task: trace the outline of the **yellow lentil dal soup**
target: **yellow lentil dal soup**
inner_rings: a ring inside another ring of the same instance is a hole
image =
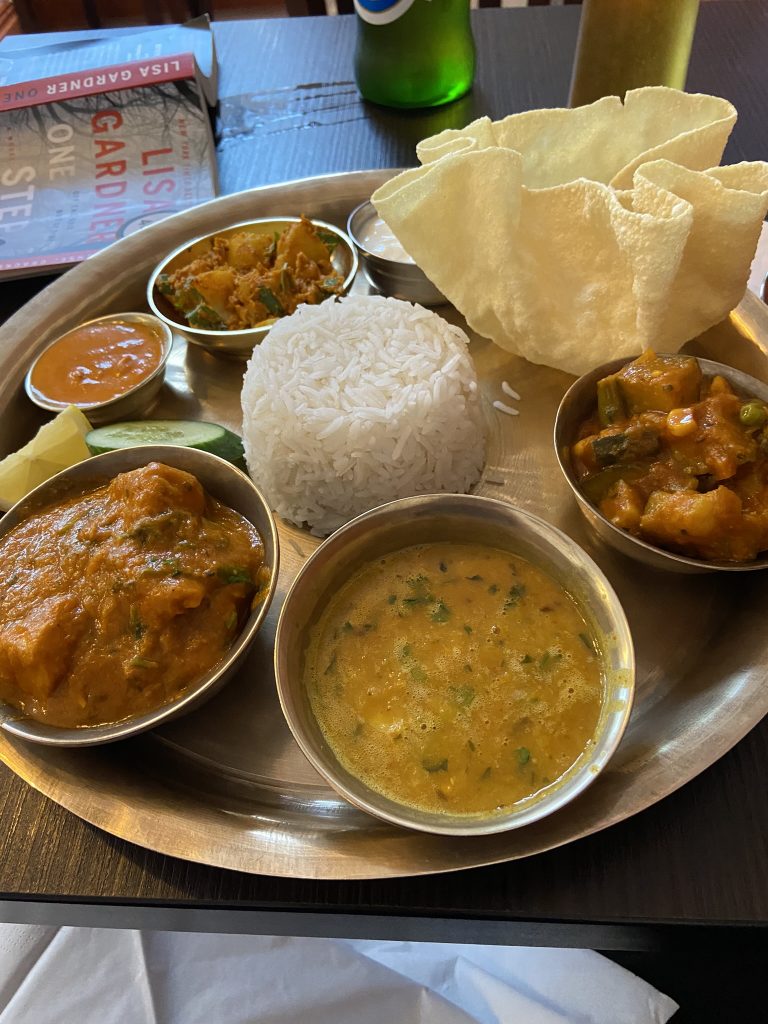
[[[346,769],[373,789],[397,802],[431,812],[469,814],[499,811],[554,784],[593,742],[603,700],[601,661],[596,642],[576,604],[560,585],[522,558],[489,546],[448,542],[424,544],[394,552],[362,567],[331,599],[311,634],[305,664],[305,681],[314,715],[332,750]]]

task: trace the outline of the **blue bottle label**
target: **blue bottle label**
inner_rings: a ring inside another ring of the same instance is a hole
[[[364,20],[372,24],[385,24],[393,22],[407,12],[416,0],[354,0],[354,6],[359,16]]]

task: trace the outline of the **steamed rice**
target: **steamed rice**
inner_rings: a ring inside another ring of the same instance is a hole
[[[466,491],[480,478],[485,452],[483,417],[476,375],[465,333],[429,310],[396,299],[374,296],[352,296],[316,305],[301,305],[293,315],[278,321],[248,363],[242,394],[244,444],[249,473],[264,491],[276,512],[297,524],[307,524],[318,534],[328,534],[354,516],[396,498],[425,493]]]

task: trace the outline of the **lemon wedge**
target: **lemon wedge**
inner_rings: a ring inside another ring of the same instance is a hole
[[[33,489],[57,473],[90,457],[90,452],[85,442],[85,436],[92,428],[85,415],[76,407],[69,405],[50,422],[42,426],[32,440],[19,450],[0,461],[0,510],[6,511]]]

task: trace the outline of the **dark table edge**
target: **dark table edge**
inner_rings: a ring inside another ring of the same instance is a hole
[[[379,914],[297,909],[293,906],[211,905],[189,906],[181,902],[157,902],[140,904],[132,900],[89,900],[54,896],[38,898],[0,894],[0,921],[13,924],[155,930],[168,931],[362,939],[577,948],[647,952],[687,952],[723,950],[751,952],[768,949],[768,924],[643,922],[502,919],[497,917]]]

